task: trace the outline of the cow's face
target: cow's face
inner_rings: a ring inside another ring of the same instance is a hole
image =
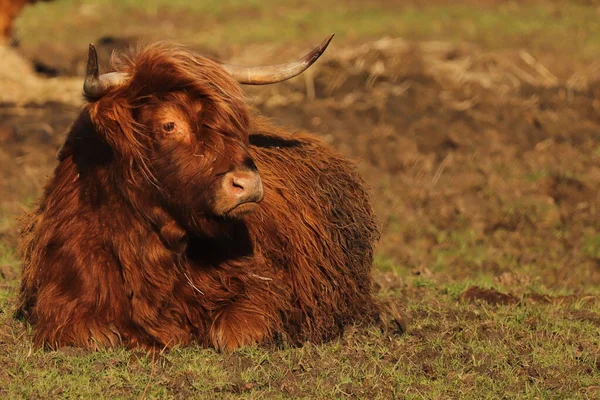
[[[209,99],[193,96],[185,92],[172,92],[160,97],[148,98],[135,112],[135,119],[150,141],[148,160],[160,193],[168,207],[185,218],[212,217],[231,219],[238,219],[256,209],[263,198],[263,185],[258,171],[248,151],[248,129],[246,121],[238,121],[226,104],[216,104]]]
[[[256,209],[263,197],[263,187],[258,171],[248,151],[250,116],[239,84],[261,85],[280,82],[298,75],[318,59],[334,35],[330,35],[316,48],[297,61],[288,64],[259,67],[245,67],[226,64],[195,55],[182,48],[161,44],[152,45],[134,54],[113,57],[114,72],[99,75],[99,66],[95,47],[90,43],[84,90],[85,97],[89,100],[88,115],[101,139],[111,148],[117,170],[117,181],[121,177],[126,196],[138,210],[146,206],[150,209],[165,209],[189,228],[202,229],[212,224],[202,224],[202,220],[210,219],[218,222],[238,219]],[[142,185],[139,177],[148,184]],[[160,204],[153,201],[157,196]]]

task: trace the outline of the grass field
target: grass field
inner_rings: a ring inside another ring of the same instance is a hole
[[[368,181],[382,232],[373,273],[378,298],[397,305],[408,327],[404,334],[377,327],[349,327],[342,338],[326,344],[280,349],[253,347],[226,354],[199,348],[182,348],[153,355],[122,350],[89,352],[73,349],[43,351],[32,347],[30,328],[12,317],[18,292],[20,264],[15,248],[19,240],[14,218],[30,208],[55,164],[53,157],[78,109],[54,104],[16,108],[8,104],[0,105],[0,398],[330,398],[600,399],[600,62],[600,3],[589,1],[425,1],[413,0],[255,1],[61,0],[28,7],[16,24],[21,53],[33,59],[43,52],[45,63],[83,59],[87,43],[102,37],[175,40],[226,58],[257,59],[292,57],[333,31],[338,35],[313,73],[315,96],[308,96],[304,78],[268,88],[248,89],[251,99],[260,110],[288,128],[313,130],[342,152],[359,160],[359,172]],[[403,38],[407,41],[370,42],[385,36]]]
[[[490,50],[525,49],[544,64],[553,65],[553,72],[560,77],[572,74],[580,68],[595,62],[600,49],[598,9],[600,3],[593,1],[527,0],[520,2],[501,0],[474,1],[373,0],[363,1],[334,0],[323,6],[322,2],[314,0],[304,1],[222,1],[214,0],[198,2],[153,0],[148,2],[139,0],[60,0],[27,8],[16,24],[16,36],[21,39],[21,52],[33,60],[57,65],[64,70],[81,74],[87,43],[107,39],[121,38],[128,42],[166,40],[179,42],[206,53],[228,58],[250,53],[250,57],[267,49],[276,62],[293,56],[291,50],[299,46],[305,49],[332,32],[336,33],[335,43],[353,45],[386,36],[409,38],[415,40],[437,40],[453,43],[473,43]],[[72,66],[78,61],[79,68]]]
[[[595,1],[577,1],[529,0],[521,2],[494,0],[482,2],[471,0],[456,2],[445,0],[422,1],[416,0],[374,0],[360,1],[334,0],[325,4],[321,1],[230,0],[226,1],[214,0],[198,2],[153,0],[149,1],[135,0],[61,0],[54,3],[44,3],[28,8],[17,24],[18,33],[24,40],[26,46],[42,43],[69,46],[94,40],[101,36],[140,37],[156,40],[174,40],[211,49],[233,48],[249,44],[287,44],[295,42],[317,42],[330,31],[338,35],[337,39],[354,43],[383,36],[408,37],[413,39],[479,43],[489,49],[524,47],[535,53],[559,53],[562,57],[575,58],[585,61],[594,60],[600,50],[598,7]]]

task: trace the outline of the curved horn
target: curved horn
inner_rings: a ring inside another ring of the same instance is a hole
[[[124,73],[115,72],[104,74],[99,77],[98,59],[96,47],[90,42],[88,55],[86,75],[84,82],[83,90],[85,95],[90,98],[97,98],[102,96],[102,95],[109,87],[122,84],[128,77],[128,75]]]
[[[300,59],[292,63],[257,67],[249,67],[227,64],[219,62],[227,72],[235,78],[240,84],[257,85],[262,85],[280,82],[296,76],[303,72],[317,60],[325,50],[335,34],[331,34],[317,47]]]

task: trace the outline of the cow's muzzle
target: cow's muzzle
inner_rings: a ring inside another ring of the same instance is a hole
[[[264,188],[259,173],[254,170],[244,169],[242,170],[234,170],[229,172],[224,175],[221,184],[222,197],[227,205],[224,215],[228,217],[239,218],[255,210],[263,199],[264,195]]]

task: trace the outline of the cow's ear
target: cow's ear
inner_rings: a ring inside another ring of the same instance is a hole
[[[88,165],[96,161],[100,162],[110,156],[111,150],[109,145],[105,139],[98,131],[96,126],[92,120],[88,109],[85,109],[71,126],[65,141],[59,150],[57,154],[58,161],[63,161],[70,157],[75,157],[75,159],[85,160]]]

